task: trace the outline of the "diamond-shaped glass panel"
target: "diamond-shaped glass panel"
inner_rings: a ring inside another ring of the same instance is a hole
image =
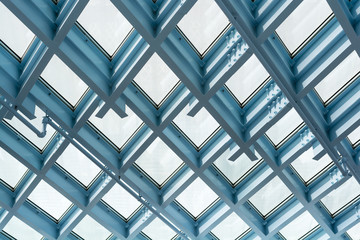
[[[50,86],[66,100],[74,107],[78,102],[84,94],[88,88],[88,87],[72,70],[55,55],[54,55],[42,73],[41,76]]]
[[[38,240],[42,239],[42,235],[26,224],[16,217],[15,216],[10,219],[10,220],[2,230],[16,239],[23,240]]]
[[[154,102],[158,106],[162,101],[169,93],[174,87],[177,83],[179,81],[177,77],[166,64],[155,52],[152,56],[144,66],[139,72],[134,79],[134,80]]]
[[[246,231],[249,229],[249,226],[238,216],[234,213],[232,213],[224,220],[214,228],[211,231],[218,239],[223,240],[229,240],[236,239]]]
[[[351,143],[353,146],[357,146],[359,144],[360,140],[360,126],[358,127],[352,132],[348,135],[348,138]]]
[[[196,219],[209,207],[219,198],[214,191],[203,181],[199,178],[195,179],[175,200],[182,206]]]
[[[56,190],[43,180],[42,179],[29,196],[28,199],[58,221],[66,212],[73,204],[66,198]]]
[[[288,17],[277,29],[276,31],[285,45],[288,49],[290,53],[293,53],[317,31],[329,18],[332,13],[331,9],[325,0],[319,0],[315,2],[311,1],[303,1]]]
[[[13,51],[21,58],[24,54],[29,45],[34,37],[34,34],[6,7],[0,1],[0,40],[2,41]]]
[[[106,229],[100,224],[92,218],[90,216],[86,215],[76,226],[73,230],[73,231],[83,239],[90,240],[104,240],[108,238],[111,234],[111,232]]]
[[[284,237],[289,240],[292,239],[299,239],[310,231],[318,226],[318,224],[311,214],[306,211],[290,223],[280,230],[280,234]]]
[[[91,0],[87,5],[79,17],[78,21],[85,29],[104,49],[108,53],[112,55],[119,46],[130,32],[132,28],[132,26],[116,7],[112,4],[110,0]]]
[[[157,218],[155,218],[149,225],[145,227],[142,231],[145,235],[151,239],[155,240],[169,240],[176,236],[176,233],[168,226],[159,219]]]
[[[360,239],[360,223],[358,223],[347,231],[348,236],[350,236],[352,240]]]
[[[287,187],[280,179],[280,178],[276,176],[249,199],[250,203],[264,216],[266,216],[272,211],[276,208],[278,207],[284,202],[291,197],[292,193],[291,192]]]
[[[229,23],[229,21],[225,15],[218,6],[214,0],[198,0],[195,4],[179,23],[178,26],[197,50],[202,55],[205,51],[217,37],[226,27]]]
[[[1,164],[0,171],[0,179],[10,186],[10,187],[14,189],[21,179],[24,176],[28,169],[11,155],[1,148],[0,149],[0,166]]]

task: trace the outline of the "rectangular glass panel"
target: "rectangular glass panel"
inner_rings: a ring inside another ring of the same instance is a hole
[[[86,215],[76,226],[73,230],[73,231],[83,239],[105,240],[106,239],[111,235],[111,232],[106,229],[100,224],[92,218],[90,216]]]
[[[16,217],[14,215],[2,230],[4,231],[16,239],[27,240],[31,240],[38,239],[38,240],[42,239],[42,235]]]
[[[307,211],[303,213],[298,217],[287,225],[282,229],[280,231],[281,235],[285,237],[285,238],[289,240],[294,239],[299,239],[317,226],[319,225],[309,212],[307,212]]]
[[[155,218],[151,223],[142,230],[143,233],[151,239],[156,240],[168,240],[173,239],[174,236],[175,238],[176,233],[168,226],[164,223],[158,218]]]
[[[214,228],[211,231],[218,239],[223,240],[229,240],[236,239],[246,231],[250,228],[249,227],[236,213],[231,213],[227,218],[220,223]]]
[[[360,140],[360,126],[358,127],[352,132],[348,135],[348,138],[350,142],[353,146],[354,147],[355,147],[359,144]]]
[[[12,188],[14,189],[21,179],[25,174],[28,170],[28,169],[11,155],[4,150],[4,149],[0,148],[0,179],[2,180]]]

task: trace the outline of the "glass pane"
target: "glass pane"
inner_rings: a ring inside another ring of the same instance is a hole
[[[229,79],[226,83],[226,85],[242,106],[245,102],[269,76],[266,70],[254,54],[234,73]]]
[[[109,0],[91,0],[82,12],[78,19],[78,21],[85,29],[104,49],[108,53],[112,55],[128,34],[131,30],[132,26],[126,19],[118,10]]]
[[[351,238],[353,240],[360,239],[360,223],[357,224],[347,231],[347,233]]]
[[[358,182],[356,181],[354,177],[352,177],[336,189],[331,192],[323,198],[322,197],[321,201],[331,214],[334,214],[339,210],[344,207],[354,199],[360,196],[360,186]]]
[[[298,217],[287,225],[282,229],[281,228],[280,232],[285,238],[290,240],[293,239],[298,239],[300,238],[316,227],[318,224],[311,214],[306,211],[306,212],[303,213]]]
[[[38,240],[42,239],[42,235],[16,217],[15,216],[11,218],[11,219],[6,225],[3,229],[3,231],[4,231],[13,237],[20,240],[31,240],[38,239]]]
[[[82,153],[75,147],[70,144],[68,146],[60,156],[56,162],[58,164],[78,180],[87,188],[91,182],[96,178],[101,171],[99,167],[98,167]]]
[[[142,204],[138,201],[124,189],[118,184],[115,184],[104,196],[102,199],[105,202],[126,219],[128,219],[141,205]]]
[[[355,146],[359,143],[360,137],[360,126],[358,127],[352,132],[348,135],[348,138],[353,146]]]
[[[350,84],[352,81],[350,80],[355,80],[359,72],[360,68],[360,59],[356,52],[354,51],[346,58],[335,68],[315,87],[315,89],[322,101],[326,104],[333,99],[340,93],[339,91]]]
[[[56,190],[47,183],[44,181],[42,179],[29,196],[28,199],[46,212],[50,215],[57,220],[59,220],[66,211],[71,207],[72,203],[66,198]]]
[[[160,186],[180,167],[183,162],[160,138],[156,138],[151,144],[141,155],[135,162],[136,166],[137,165],[143,170]]]
[[[319,0],[317,1],[303,1],[288,17],[277,29],[276,31],[285,45],[288,49],[290,53],[293,53],[303,42],[307,40],[318,27],[322,25],[325,20],[333,13],[331,9],[325,0]]]
[[[220,125],[217,122],[208,112],[205,108],[201,108],[201,110],[193,117],[187,115],[190,109],[188,104],[177,116],[174,120],[174,122],[188,137],[198,148],[201,146],[208,137],[217,130]]]
[[[199,178],[198,178],[192,182],[175,200],[184,207],[194,218],[198,218],[201,213],[219,198],[214,191],[204,182]]]
[[[27,171],[28,169],[11,155],[1,148],[0,149],[0,179],[7,183],[10,187],[15,188],[15,187]]]
[[[280,143],[286,140],[288,136],[291,136],[299,125],[303,123],[303,121],[294,108],[293,108],[287,113],[277,122],[269,129],[267,130],[266,134],[270,140],[271,140],[275,147],[279,147]]]
[[[198,51],[199,51],[202,55],[205,51],[217,37],[226,27],[229,23],[229,21],[225,15],[218,6],[214,0],[198,0],[195,4],[187,14],[183,18],[179,23],[178,26]]]
[[[228,240],[235,239],[245,232],[245,231],[249,229],[249,227],[237,214],[233,213],[220,223],[213,229],[211,231],[215,236],[221,240]]]
[[[90,122],[112,142],[120,149],[121,149],[126,142],[134,133],[138,129],[142,123],[141,119],[134,113],[133,113],[129,107],[126,107],[126,112],[129,116],[122,118],[111,109],[105,114],[103,118],[97,118],[95,112],[89,119]]]
[[[90,216],[86,215],[73,230],[75,233],[84,239],[89,240],[104,240],[108,238],[111,234],[111,232],[106,229],[96,221],[92,218]]]
[[[4,42],[8,46],[20,57],[22,57],[34,37],[34,35],[17,17],[0,2],[0,40]]]
[[[294,161],[291,164],[292,166],[301,177],[304,181],[305,183],[307,182],[315,176],[332,163],[332,161],[328,155],[327,154],[325,155],[320,159],[318,161],[313,159],[314,155],[312,147],[302,154]]]
[[[40,76],[65,99],[73,106],[75,106],[88,88],[88,87],[72,70],[55,55],[54,55]]]
[[[156,105],[159,105],[161,102],[172,89],[176,84],[179,81],[177,77],[160,57],[155,53],[153,55],[143,67],[134,79],[137,84],[141,87],[150,98],[154,101]]]
[[[159,219],[157,218],[155,218],[151,223],[142,230],[142,232],[150,238],[154,240],[169,240],[175,237],[176,233],[168,226]]]
[[[264,216],[268,215],[273,209],[277,207],[284,201],[292,195],[291,191],[288,189],[286,185],[282,182],[280,178],[276,176],[275,178],[274,178],[250,198],[249,200],[260,213]]]

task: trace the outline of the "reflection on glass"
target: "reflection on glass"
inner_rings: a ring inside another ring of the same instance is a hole
[[[1,148],[0,149],[0,179],[7,183],[11,188],[15,188],[15,187],[27,171],[27,168],[22,164],[18,161],[11,155]]]
[[[127,219],[142,205],[137,200],[118,184],[115,184],[104,196],[102,199],[105,202],[110,206],[117,212],[126,219]]]
[[[306,211],[279,231],[281,235],[290,240],[291,239],[299,239],[317,226],[318,226],[318,224],[311,214]]]
[[[104,49],[108,53],[112,55],[131,30],[132,26],[114,5],[108,0],[91,0],[82,12],[78,19],[78,21],[85,29]]]
[[[278,146],[281,142],[285,141],[288,136],[299,127],[299,125],[303,123],[303,121],[294,108],[292,108],[289,112],[284,115],[280,120],[273,125],[272,125],[270,129],[267,130],[266,134],[270,140],[271,140],[275,147],[279,147]]]
[[[176,233],[168,226],[159,219],[157,218],[155,218],[151,223],[142,230],[143,233],[151,239],[162,240],[169,240],[175,237]]]
[[[145,92],[155,103],[158,106],[161,102],[172,89],[178,81],[177,77],[160,57],[155,52],[152,57],[148,61],[139,72],[134,79],[135,81]]]
[[[42,73],[41,76],[45,81],[61,95],[73,106],[75,106],[88,88],[88,87],[72,70],[55,55],[54,55]]]
[[[195,219],[199,217],[199,215],[218,199],[218,197],[214,191],[204,182],[199,178],[198,178],[192,182],[175,200],[184,207]]]
[[[128,116],[124,118],[122,118],[111,109],[110,108],[103,118],[97,118],[95,112],[89,119],[90,123],[92,124],[120,149],[121,149],[126,142],[139,127],[142,123],[141,119],[134,113],[133,113],[129,107],[126,107],[126,112]]]
[[[211,231],[218,239],[223,240],[228,240],[235,239],[245,232],[245,231],[249,229],[249,227],[237,214],[233,213],[231,213],[227,218],[220,223],[213,229]]]
[[[314,88],[318,94],[323,102],[327,105],[327,103],[336,97],[340,92],[343,89],[356,79],[360,69],[360,59],[355,50],[348,56],[335,68]]]
[[[313,32],[317,30],[323,23],[332,13],[331,9],[325,0],[319,0],[317,1],[303,1],[287,18],[277,29],[276,31],[285,45],[288,49],[290,53],[293,53],[307,38],[311,36]]]
[[[333,215],[348,204],[354,199],[359,197],[360,193],[360,186],[358,182],[356,181],[354,177],[351,177],[350,179],[321,199],[321,201],[331,214]]]
[[[353,240],[360,239],[360,223],[357,224],[347,231],[347,233],[351,238]]]
[[[216,131],[220,125],[217,122],[207,111],[205,108],[201,108],[201,110],[193,117],[187,115],[190,109],[189,105],[186,105],[182,111],[176,117],[173,122],[182,130],[195,145],[199,148],[210,135]]]
[[[111,232],[106,229],[96,221],[92,218],[90,216],[86,215],[73,230],[73,231],[83,239],[90,240],[104,240],[108,238],[111,234]]]
[[[203,54],[210,45],[217,37],[226,27],[229,23],[229,21],[225,15],[218,6],[214,0],[198,0],[195,4],[187,14],[183,18],[179,23],[178,26],[198,51]]]
[[[29,196],[28,199],[42,209],[51,216],[57,220],[59,220],[65,212],[69,209],[72,204],[71,202],[56,190],[47,183],[44,181],[42,179],[33,191]]]
[[[313,160],[314,154],[313,150],[314,149],[310,148],[309,149],[299,156],[296,160],[291,163],[292,166],[301,177],[304,181],[306,183],[321,172],[322,170],[328,166],[333,163],[329,156],[327,154],[322,157],[321,159],[317,160]]]
[[[34,37],[34,35],[17,17],[0,2],[0,40],[4,42],[8,46],[20,57],[22,57]]]
[[[56,162],[58,164],[79,181],[86,187],[90,186],[89,185],[101,171],[98,167],[76,148],[70,144],[64,151],[60,156]]]
[[[278,176],[274,178],[250,198],[249,200],[254,207],[264,216],[268,215],[273,209],[277,207],[284,201],[289,198],[292,194],[290,190],[287,187],[281,180]]]
[[[253,93],[269,76],[266,70],[255,55],[253,54],[229,79],[226,83],[226,85],[237,99],[241,105],[244,105],[246,101]]]
[[[16,239],[27,240],[34,240],[38,239],[38,240],[42,239],[42,235],[16,217],[14,215],[2,230],[4,231]]]
[[[353,146],[357,146],[360,140],[360,126],[358,127],[352,132],[348,135],[348,138],[351,143]]]
[[[141,168],[148,175],[161,187],[167,179],[181,166],[183,162],[160,138],[156,138],[151,144],[141,155],[134,163]]]

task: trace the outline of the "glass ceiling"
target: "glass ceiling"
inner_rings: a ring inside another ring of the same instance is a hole
[[[0,6],[0,171],[0,239],[72,239],[101,240],[132,239],[173,240],[179,238],[190,240],[217,239],[225,240],[264,239],[359,239],[360,174],[358,170],[360,151],[359,91],[360,87],[358,30],[360,15],[360,0],[346,1],[305,1],[149,0],[120,1],[110,0],[71,1],[16,1],[2,0]],[[49,120],[44,138],[31,131],[30,124],[42,132],[44,115]]]

